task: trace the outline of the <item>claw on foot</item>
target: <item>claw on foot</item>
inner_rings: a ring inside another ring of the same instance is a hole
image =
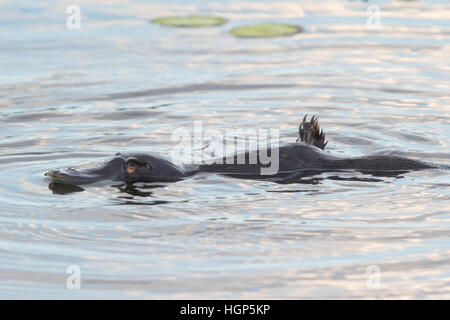
[[[325,133],[320,129],[318,121],[318,117],[314,115],[311,117],[310,121],[307,121],[307,115],[305,115],[299,127],[299,137],[296,141],[302,141],[306,143],[311,144],[323,150],[329,141],[325,141]]]

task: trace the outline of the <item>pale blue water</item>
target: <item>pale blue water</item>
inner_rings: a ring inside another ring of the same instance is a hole
[[[43,174],[51,169],[101,161],[120,151],[144,151],[169,155],[175,145],[170,136],[180,126],[192,130],[196,120],[202,120],[204,129],[279,128],[282,142],[295,141],[299,119],[306,113],[318,115],[330,141],[327,148],[330,153],[350,156],[374,153],[390,153],[433,162],[450,163],[450,76],[450,5],[448,1],[330,1],[326,2],[288,1],[222,1],[106,2],[99,1],[79,2],[82,17],[80,30],[66,29],[66,9],[70,2],[0,1],[0,298],[425,298],[450,298],[450,173],[438,169],[403,174],[401,178],[382,177],[377,181],[332,180],[329,173],[318,176],[310,183],[278,184],[266,181],[241,180],[206,174],[153,189],[138,184],[135,191],[107,185],[87,186],[83,192],[53,195]],[[227,32],[235,26],[265,21],[300,24],[306,32],[289,37],[266,39],[236,39]],[[231,20],[224,26],[199,29],[175,29],[149,24],[154,17],[189,13],[217,14]],[[66,267],[77,264],[81,271],[81,290],[68,290]],[[375,3],[381,10],[380,30],[368,30],[366,8]],[[367,268],[373,264],[381,269],[381,288],[371,290],[367,285]],[[342,178],[374,178],[358,173],[347,173]]]

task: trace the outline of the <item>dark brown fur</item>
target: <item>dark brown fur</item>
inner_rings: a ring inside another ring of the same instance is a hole
[[[299,137],[297,141],[307,142],[306,143],[314,145],[320,149],[324,150],[325,146],[327,145],[328,141],[325,142],[325,133],[320,128],[318,121],[318,117],[314,115],[310,120],[306,122],[307,116],[306,114],[299,127]]]

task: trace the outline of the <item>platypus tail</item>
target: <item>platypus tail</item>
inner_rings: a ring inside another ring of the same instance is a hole
[[[418,160],[395,156],[385,155],[373,155],[361,157],[350,158],[335,160],[327,164],[335,168],[364,170],[371,171],[392,171],[432,169],[446,169],[441,165],[429,163]]]
[[[329,141],[325,141],[325,133],[320,129],[317,116],[312,116],[309,122],[306,120],[308,115],[305,115],[299,127],[299,136],[297,141],[307,142],[305,143],[311,144],[323,150]]]

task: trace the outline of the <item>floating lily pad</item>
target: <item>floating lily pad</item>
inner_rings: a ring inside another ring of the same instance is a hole
[[[262,23],[264,24],[249,25],[235,28],[230,31],[234,36],[241,37],[271,37],[291,35],[302,31],[301,27],[293,25],[282,24],[270,23]]]
[[[199,27],[216,26],[224,24],[228,21],[223,18],[215,16],[197,15],[192,15],[190,16],[183,16],[163,17],[152,20],[153,23],[160,24],[165,26],[178,27]]]

